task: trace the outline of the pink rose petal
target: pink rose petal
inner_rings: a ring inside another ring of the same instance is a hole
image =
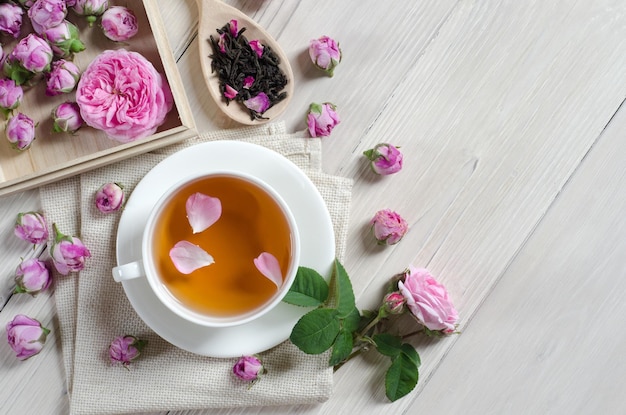
[[[279,263],[276,257],[269,253],[263,251],[258,257],[254,259],[254,263],[256,267],[261,273],[275,284],[278,288],[283,284],[283,279]]]
[[[201,248],[187,241],[180,241],[170,250],[169,255],[177,270],[184,274],[189,274],[198,269],[213,264],[214,262],[214,258]]]
[[[198,192],[189,197],[186,202],[186,209],[187,217],[192,228],[194,234],[205,230],[216,222],[220,218],[222,211],[221,201],[217,198],[214,198]]]

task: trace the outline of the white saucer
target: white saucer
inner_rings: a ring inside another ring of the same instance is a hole
[[[140,182],[129,197],[119,222],[116,251],[118,264],[124,264],[141,259],[141,240],[150,209],[166,189],[188,175],[222,169],[236,170],[254,175],[272,186],[283,198],[289,206],[297,222],[301,240],[301,266],[313,268],[328,278],[331,272],[335,254],[334,234],[331,219],[325,203],[316,187],[298,167],[280,154],[261,146],[237,141],[214,141],[193,146],[180,151],[165,159],[153,168]],[[180,348],[196,354],[215,357],[235,357],[257,353],[271,348],[288,339],[294,325],[307,309],[282,303],[262,317],[244,325],[225,328],[210,328],[193,324],[176,315],[160,302],[150,288],[145,277],[122,282],[126,295],[139,316],[162,338]]]

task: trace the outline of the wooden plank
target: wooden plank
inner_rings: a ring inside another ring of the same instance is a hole
[[[626,142],[623,138],[626,125],[626,104],[621,109],[586,157],[533,234],[503,275],[412,407],[414,412],[455,414],[518,413],[617,414],[626,412],[626,401],[623,396],[623,376],[626,371],[626,362],[619,358],[626,346],[626,334],[617,327],[626,311],[626,271],[624,257],[626,250],[626,164]]]

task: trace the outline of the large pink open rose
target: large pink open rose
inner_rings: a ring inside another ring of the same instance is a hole
[[[167,113],[171,110],[173,103],[171,92],[165,79],[146,58],[136,52],[121,49],[102,52],[84,71],[77,87],[76,100],[80,108],[81,115],[87,125],[103,131],[112,139],[122,142],[130,142],[153,134],[164,121]]]

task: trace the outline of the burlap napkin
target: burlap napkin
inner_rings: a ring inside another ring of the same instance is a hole
[[[111,181],[122,182],[128,194],[149,170],[165,157],[185,147],[211,140],[235,139],[263,145],[284,155],[305,171],[320,191],[330,212],[334,227],[338,258],[344,255],[352,181],[321,173],[321,145],[319,139],[311,139],[302,134],[285,134],[283,124],[271,124],[266,126],[208,133],[188,141],[111,165],[43,187],[40,191],[44,213],[51,222],[55,222],[63,233],[79,236],[92,252],[86,268],[77,275],[57,276],[56,300],[71,409],[72,414],[106,414],[221,407],[267,406],[317,403],[329,398],[332,387],[332,371],[327,364],[328,356],[309,356],[299,351],[288,341],[260,354],[269,372],[265,377],[251,388],[231,375],[234,359],[219,359],[200,356],[179,349],[160,338],[138,317],[125,295],[121,285],[114,282],[111,276],[111,268],[116,265],[115,236],[120,215],[103,215],[94,208],[94,193],[103,184]],[[114,337],[130,333],[148,341],[144,355],[127,370],[109,363],[108,346]]]

